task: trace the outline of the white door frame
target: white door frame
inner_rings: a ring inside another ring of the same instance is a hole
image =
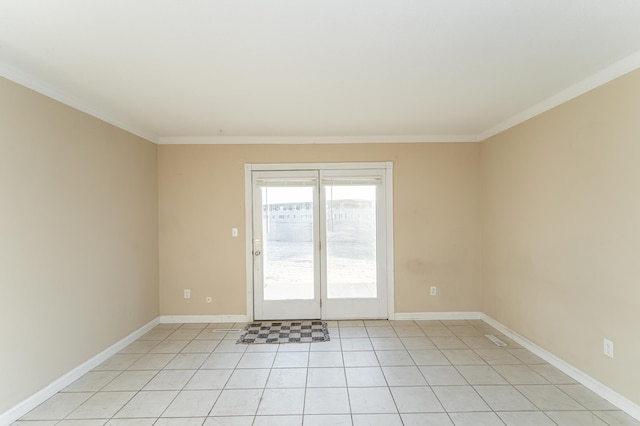
[[[387,311],[388,319],[393,320],[395,316],[394,301],[394,287],[393,226],[393,162],[383,162],[337,163],[289,163],[263,164],[245,163],[245,248],[246,270],[247,312],[248,321],[254,321],[254,282],[253,257],[252,253],[253,247],[253,214],[252,210],[253,198],[252,171],[260,171],[277,170],[281,171],[314,170],[323,169],[327,170],[358,169],[385,169],[386,191],[385,197],[386,203],[386,230],[387,234],[386,255],[386,261]]]

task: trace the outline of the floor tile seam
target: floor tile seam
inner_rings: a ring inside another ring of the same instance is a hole
[[[171,405],[178,397],[183,390],[146,390],[142,389],[138,391],[133,391],[135,394],[114,413],[109,419],[110,420],[130,419],[149,418],[153,418],[160,419],[166,411]],[[141,392],[176,392],[176,395],[174,397],[167,405],[160,415],[156,417],[117,417],[117,414],[132,400]],[[192,390],[195,391],[206,391],[204,390]],[[216,399],[216,402],[219,397],[220,393]],[[208,389],[211,390],[218,390],[216,389]],[[199,416],[191,416],[194,417],[201,417]],[[214,404],[212,406],[216,404],[214,400]],[[87,420],[86,418],[81,420]],[[67,418],[63,419],[66,420]]]
[[[137,342],[145,342],[145,341],[139,338],[137,339],[128,345],[120,351],[117,353],[128,353],[126,352],[121,352],[123,351],[128,347],[132,345]],[[156,342],[156,344],[150,348],[145,352],[143,353],[148,353],[156,347],[161,343],[161,341],[157,341],[149,340],[147,342]],[[133,352],[131,353],[135,353],[137,352]]]
[[[149,355],[175,355],[172,357],[166,362],[163,366],[158,369],[162,370],[168,365],[176,358],[178,354],[174,354],[168,353],[170,354],[146,354]],[[143,369],[139,370],[130,368],[134,366],[140,359],[140,358],[134,362],[131,366],[124,370],[127,371],[144,371],[155,370],[158,368]]]
[[[459,369],[458,366],[452,365],[455,369],[460,375],[468,384],[470,386],[476,386],[469,381]],[[510,383],[495,370],[492,365],[487,365],[492,371],[505,381],[505,385],[509,385],[514,386],[514,385]],[[465,367],[464,365],[460,365],[460,367]],[[482,384],[476,384],[479,386]]]
[[[393,392],[391,392],[391,387],[387,381],[387,386],[357,386],[351,387],[347,386],[347,395],[349,395],[349,402],[351,399],[351,394],[349,391],[352,389],[359,389],[357,390],[364,389],[385,389],[388,391],[394,406],[396,410],[395,414],[400,414],[400,411],[398,409],[398,405],[395,400],[393,396]],[[355,414],[392,414],[390,413],[353,413],[353,409],[350,403],[349,407],[352,415]],[[385,381],[386,383],[386,376]],[[384,372],[383,375],[384,378]]]
[[[348,379],[346,373],[346,365],[344,357],[344,351],[342,350],[342,346],[341,344],[341,349],[340,354],[341,352],[342,366],[342,371],[344,380],[346,385],[348,386]]]
[[[186,389],[185,388],[190,381],[195,375],[198,370],[196,369],[170,369],[162,368],[164,369],[160,370],[156,376],[160,374],[160,372],[167,371],[193,371],[193,372],[178,391],[179,393]],[[142,389],[142,390],[147,391],[151,391],[151,389],[145,389],[145,387],[149,385],[149,383],[156,377],[154,376]],[[177,390],[175,389],[166,389],[169,390]],[[159,390],[166,390],[164,389],[156,389]]]
[[[304,420],[304,418],[306,407],[306,402],[308,385],[309,375],[309,369],[307,366],[307,370],[305,376],[305,382],[303,395],[302,414]]]
[[[432,385],[429,381],[420,367],[448,367],[446,366],[418,366],[418,369],[429,386],[440,386],[438,385]],[[449,366],[454,368],[454,369],[462,378],[467,384],[467,385],[471,385],[470,383],[458,369],[455,365],[453,365]],[[455,385],[447,385],[450,386],[457,386]]]
[[[491,411],[495,413],[495,411],[491,405],[477,390],[473,385],[470,385],[471,388],[475,393],[484,403],[490,410]],[[485,412],[487,411],[482,411]]]
[[[477,348],[473,349],[472,347],[472,350],[488,364],[491,365],[526,365],[526,364],[509,352],[518,362],[514,364],[515,363],[491,363],[481,354],[477,352],[480,350],[485,350],[485,349],[486,348]],[[487,348],[486,349],[486,350],[492,350],[493,349]],[[507,349],[506,347],[505,350]],[[501,350],[503,349],[498,349]]]
[[[119,409],[114,412],[112,416],[107,419],[108,420],[112,419],[119,412],[142,390],[137,390],[139,391],[129,391],[134,393],[133,394]],[[61,422],[67,420],[88,420],[84,418],[80,419],[77,419],[69,418],[74,412],[88,401],[88,400],[92,398],[90,397],[60,420],[58,421]],[[102,417],[98,419],[102,420]],[[96,393],[94,395],[98,393],[96,391]]]
[[[216,397],[208,411],[204,421],[202,422],[206,421],[206,417],[210,417],[209,416],[213,410],[214,407],[218,400],[222,394],[222,390],[219,390],[219,391]],[[168,408],[170,405],[166,407]]]
[[[348,405],[349,411],[349,415],[351,419],[352,425],[353,423],[353,409],[351,399],[351,397],[348,386],[345,390],[347,398]],[[346,382],[346,376],[345,378],[345,384]]]
[[[72,391],[65,390],[74,384],[76,382],[73,382],[61,390],[56,393],[64,393],[85,392],[102,392],[105,387],[106,387],[113,381],[123,373],[125,371],[119,371],[113,378],[96,390],[82,391],[76,391],[70,390]],[[94,372],[94,370],[92,370],[84,374],[79,378],[75,381],[77,381],[84,377],[88,374],[92,372]],[[106,370],[101,370],[104,371]]]
[[[518,389],[517,389],[515,385],[507,384],[509,385],[472,385],[472,386],[477,393],[481,394],[477,391],[476,386],[509,386],[513,388],[516,392],[532,405],[532,406],[537,408],[538,409],[534,411],[542,411],[535,403],[528,398]],[[499,410],[502,411],[508,412],[515,411],[533,411],[531,410]],[[484,400],[486,401],[484,402],[492,408],[488,401]]]
[[[564,392],[558,386],[548,383],[550,384],[526,384],[512,385],[535,406],[541,411],[582,411],[580,412],[587,411],[592,411],[576,400],[569,395]],[[551,386],[555,388],[565,395],[571,400],[584,409],[581,410],[569,409],[565,410],[561,409],[548,410],[544,410],[524,395],[520,389],[518,389],[518,386],[541,386],[539,387],[546,386]]]
[[[454,424],[453,420],[450,416],[448,411],[440,398],[435,391],[432,386],[429,386],[429,389],[433,394],[436,399],[447,415],[447,416],[453,425]]]
[[[390,393],[397,411],[398,415],[405,414],[429,413],[433,413],[431,412],[419,412],[401,413],[401,412],[393,392],[391,386],[389,386],[389,393]],[[393,386],[393,388],[407,387],[409,388],[414,387],[418,387],[416,386]],[[445,410],[443,405],[438,401],[438,402],[442,408],[442,413],[446,413],[446,410]],[[437,398],[434,391],[428,386],[424,386],[429,388],[429,389],[434,395]]]
[[[587,405],[582,403],[572,396],[562,389],[560,386],[565,386],[567,385],[563,385],[551,384],[571,399],[586,409],[586,410],[593,411],[591,408],[587,407]],[[581,386],[588,390],[585,386],[581,384],[577,386]],[[598,396],[599,399],[603,399],[602,397]]]
[[[268,373],[264,384],[264,388],[266,389],[270,378],[274,368],[276,356],[277,356],[277,351],[276,351],[270,366],[269,369],[269,373]],[[234,370],[230,376],[231,377],[235,371],[237,369],[234,369]],[[306,387],[306,377],[305,379],[305,389]]]
[[[518,386],[527,385],[553,385],[547,379],[536,372],[527,365],[525,364],[515,364],[515,366],[525,366],[532,370],[533,372],[542,378],[545,382],[546,383],[537,383],[539,384],[531,383],[530,384],[524,383],[514,383],[507,378],[506,374],[500,373],[500,371],[492,366],[491,366],[498,374],[499,375],[510,384],[515,385],[513,386],[520,385]],[[500,365],[507,366],[514,366],[514,364],[502,364]]]
[[[418,362],[411,353],[411,351],[415,352],[420,350],[408,350],[407,351],[412,359],[416,366],[441,366],[441,364],[418,364]],[[435,348],[437,349],[425,349],[431,351],[436,351],[447,360],[448,364],[445,365],[452,365],[446,356],[443,354],[441,349]]]
[[[184,348],[183,350],[178,353],[183,354],[212,354],[215,348],[215,347],[210,350],[206,351],[193,351],[185,352]],[[217,348],[217,345],[216,346]]]
[[[469,349],[445,349],[440,351],[442,352],[442,353],[447,359],[451,364],[452,365],[488,365],[488,363],[477,354],[476,355],[482,359],[483,363],[484,364],[471,364],[459,363],[457,364],[444,352],[447,351],[470,350],[475,353],[473,350]]]

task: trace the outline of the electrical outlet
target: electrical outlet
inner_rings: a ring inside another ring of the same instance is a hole
[[[212,301],[212,297],[207,297],[206,300],[207,303],[211,303]]]
[[[430,295],[432,296],[436,296],[437,292],[437,287],[435,286],[431,286],[430,289]]]
[[[191,297],[190,293],[190,289],[184,289],[184,297],[185,299],[189,299]]]
[[[232,237],[238,237],[238,228],[232,228]]]
[[[603,354],[611,358],[614,358],[614,343],[611,341],[605,338],[604,340],[603,338]]]

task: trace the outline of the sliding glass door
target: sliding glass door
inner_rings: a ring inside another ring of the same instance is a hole
[[[299,171],[256,171],[252,173],[253,209],[253,230],[252,247],[255,319],[368,318],[387,318],[386,261],[387,236],[386,229],[385,175],[383,170],[318,170]]]

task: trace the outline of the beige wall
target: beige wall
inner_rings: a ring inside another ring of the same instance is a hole
[[[0,414],[156,317],[158,313],[157,206],[157,149],[155,145],[8,81],[0,78],[0,301],[2,349],[0,353]]]
[[[164,315],[203,315],[246,314],[244,164],[253,163],[394,161],[395,312],[476,311],[480,309],[481,297],[479,145],[468,143],[455,144],[397,144],[225,146],[217,145],[165,145],[159,147],[160,289],[160,312]],[[431,284],[439,287],[438,297],[428,296],[428,288]],[[239,238],[231,238],[231,227],[238,227],[241,233]],[[184,288],[191,289],[191,299],[183,299]],[[214,298],[211,304],[204,303],[207,296]]]
[[[487,314],[632,400],[640,405],[640,252],[640,71],[635,71],[486,141],[481,144],[482,171],[484,300],[483,309]],[[605,336],[615,342],[615,359],[608,359],[601,353]]]

